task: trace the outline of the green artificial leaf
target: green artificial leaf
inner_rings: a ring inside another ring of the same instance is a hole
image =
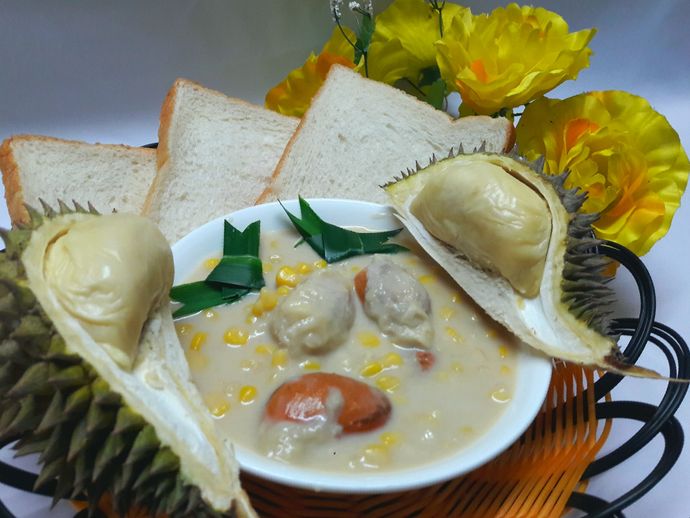
[[[176,286],[171,289],[170,294],[171,299],[184,305],[173,312],[173,319],[187,316],[208,308],[237,301],[251,291],[257,290],[265,285],[263,277],[262,264],[259,258],[260,221],[256,221],[247,226],[244,231],[240,231],[225,220],[224,228],[223,257],[205,280]]]
[[[438,66],[435,65],[422,69],[420,73],[419,87],[422,87],[434,84],[441,78],[440,70]]]
[[[301,218],[296,217],[283,207],[287,215],[302,237],[312,248],[312,249],[330,264],[354,256],[378,253],[395,253],[408,250],[404,247],[394,243],[387,243],[388,240],[398,234],[402,229],[372,233],[352,231],[326,222],[320,218],[303,198],[299,197]]]
[[[443,104],[446,94],[446,85],[443,79],[438,79],[432,84],[431,84],[427,90],[426,97],[425,101],[434,107],[434,108],[439,109],[443,109]]]
[[[375,23],[373,18],[367,13],[359,13],[362,14],[356,35],[358,36],[354,46],[354,63],[357,65],[363,54],[367,54],[375,28]]]

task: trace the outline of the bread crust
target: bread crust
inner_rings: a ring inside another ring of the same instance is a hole
[[[25,143],[57,143],[65,145],[84,146],[93,146],[138,154],[147,158],[156,152],[150,149],[120,144],[94,144],[77,140],[70,140],[47,136],[37,135],[21,134],[12,136],[4,141],[0,147],[0,169],[2,173],[3,184],[5,189],[5,197],[11,221],[14,225],[29,224],[29,214],[25,206],[24,194],[20,172],[20,166],[15,156],[15,146]]]
[[[145,198],[141,213],[143,215],[150,215],[151,210],[154,198],[159,186],[162,183],[164,174],[163,167],[169,159],[169,135],[173,117],[178,91],[184,80],[177,79],[167,93],[161,109],[158,133],[158,145],[156,151],[156,173]]]
[[[2,172],[2,178],[5,191],[5,197],[11,221],[13,225],[28,224],[29,215],[24,205],[21,183],[19,179],[18,166],[12,152],[12,141],[14,137],[5,140],[0,147],[0,169]]]
[[[219,91],[207,88],[199,83],[185,78],[178,78],[167,94],[161,110],[159,130],[159,142],[157,152],[157,172],[145,200],[144,207],[142,214],[149,215],[159,188],[162,184],[167,174],[165,167],[170,157],[170,130],[173,123],[178,94],[182,87],[187,87],[205,94],[219,97],[226,101],[230,101],[257,109],[258,106],[245,100],[229,96]],[[298,120],[298,118],[275,113],[279,117]],[[293,132],[289,142],[295,137]],[[297,130],[302,123],[300,119]],[[259,198],[263,196],[262,192]]]
[[[351,74],[357,74],[349,68],[338,64],[334,64],[329,71],[328,75],[324,83],[314,96],[310,107],[303,116],[293,135],[290,139],[281,157],[276,166],[267,186],[256,200],[255,204],[263,203],[268,201],[272,194],[275,194],[275,185],[282,171],[283,166],[290,155],[294,143],[299,137],[301,130],[310,117],[311,107],[319,98],[329,81],[335,81],[333,71],[340,69]],[[511,121],[504,118],[505,124],[505,132],[503,152],[508,152],[513,148],[515,141],[515,129]],[[459,118],[454,118],[447,113],[438,110],[445,115],[450,123],[454,125],[460,121],[464,124],[469,119],[483,119],[487,116],[474,116]],[[426,106],[426,103],[407,93],[390,86],[391,90],[408,97],[416,102]]]

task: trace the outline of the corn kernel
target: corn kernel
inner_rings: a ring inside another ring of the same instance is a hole
[[[366,377],[371,377],[376,375],[382,371],[384,366],[379,362],[371,362],[361,369],[360,375]]]
[[[261,299],[258,299],[252,306],[251,308],[251,312],[253,316],[258,317],[262,315],[264,311],[263,303],[262,303]]]
[[[353,265],[350,269],[351,271],[352,272],[356,274],[357,273],[362,269],[360,266]]]
[[[282,297],[285,296],[289,294],[291,290],[291,288],[287,286],[279,286],[276,291],[278,295]]]
[[[511,371],[510,367],[506,365],[502,365],[500,368],[500,373],[504,375],[507,375],[511,373]]]
[[[456,329],[452,327],[448,326],[445,329],[446,334],[456,343],[460,343],[464,341],[462,337]]]
[[[500,358],[503,358],[501,359],[508,357],[509,353],[509,349],[505,346],[501,345],[503,346],[499,346],[498,350]]]
[[[300,362],[300,367],[305,370],[317,371],[320,370],[321,366],[319,362],[311,360],[306,360],[301,363]]]
[[[281,267],[276,275],[276,284],[279,286],[286,286],[293,287],[297,286],[298,282],[298,275],[296,271],[292,268],[288,266]]]
[[[260,344],[255,347],[255,352],[260,355],[272,355],[273,352],[275,348],[272,345],[268,344]]]
[[[190,344],[190,349],[194,351],[200,351],[202,347],[205,343],[207,339],[207,333],[203,332],[197,332],[193,337]]]
[[[207,310],[204,315],[205,315],[206,318],[210,319],[214,319],[217,317],[217,313],[213,310]]]
[[[378,388],[386,392],[392,393],[398,389],[400,385],[400,379],[394,376],[381,376],[377,378],[375,383]]]
[[[260,292],[259,301],[260,299],[262,305],[263,311],[269,311],[273,310],[276,306],[278,301],[278,297],[276,293],[266,289],[262,288]]]
[[[434,281],[435,279],[433,275],[427,274],[423,274],[425,275],[421,275],[418,277],[418,281],[422,284],[428,284]]]
[[[404,361],[401,355],[395,352],[391,352],[386,354],[382,360],[383,367],[388,368],[401,366],[404,362]]]
[[[380,435],[380,439],[381,443],[387,446],[395,445],[400,442],[401,438],[400,434],[393,432],[385,432]]]
[[[258,319],[258,317],[250,313],[250,315],[249,313],[245,319],[245,322],[250,325],[255,324]]]
[[[365,447],[363,455],[361,460],[365,466],[378,467],[387,463],[389,459],[389,452],[387,446],[380,444],[371,444]]]
[[[239,394],[239,399],[242,404],[249,404],[253,402],[257,394],[257,390],[254,386],[246,385],[241,388]]]
[[[231,345],[241,346],[246,344],[249,338],[247,331],[238,327],[230,327],[224,335],[224,339],[226,344]]]
[[[461,363],[456,361],[451,364],[451,370],[456,373],[460,373],[464,372],[464,369]]]
[[[193,328],[194,327],[190,324],[176,324],[175,327],[177,334],[183,336],[189,333]]]
[[[222,403],[218,405],[211,408],[210,410],[213,416],[218,418],[222,417],[226,414],[229,409],[229,405],[226,403]]]
[[[220,258],[208,258],[204,263],[204,267],[207,269],[211,270],[215,268],[219,263],[220,262]]]
[[[257,365],[257,362],[251,359],[245,359],[241,361],[240,366],[243,371],[250,371],[254,369]]]
[[[459,294],[461,293],[456,293],[451,297],[451,301],[454,303],[459,304],[462,302],[462,296]]]
[[[440,311],[440,315],[443,320],[448,321],[453,317],[454,311],[452,308],[448,307],[442,307]]]
[[[296,266],[297,273],[304,274],[312,273],[313,267],[307,263],[303,262],[299,262]]]
[[[273,265],[271,262],[267,262],[265,261],[263,262],[262,263],[262,269],[263,273],[269,273],[273,271]]]
[[[328,263],[323,259],[319,259],[313,263],[313,266],[318,269],[322,269],[326,268]]]
[[[491,395],[492,400],[498,403],[505,403],[511,400],[510,395],[508,391],[505,387],[500,387],[492,392]]]
[[[357,338],[363,347],[376,347],[380,345],[380,338],[376,333],[364,331],[357,334]]]
[[[288,358],[287,351],[283,349],[279,349],[274,351],[272,355],[272,366],[282,368],[287,364]]]
[[[226,414],[230,407],[229,404],[223,395],[219,393],[211,393],[205,397],[205,402],[207,407],[213,416],[219,418]]]

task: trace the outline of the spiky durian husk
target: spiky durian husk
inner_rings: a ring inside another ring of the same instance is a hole
[[[41,469],[36,484],[37,488],[55,481],[54,501],[67,497],[85,496],[93,511],[104,493],[110,493],[116,511],[122,514],[135,505],[149,510],[153,513],[167,513],[173,516],[221,516],[202,500],[200,490],[185,480],[180,471],[179,458],[167,447],[161,444],[153,427],[124,403],[120,395],[110,390],[108,383],[82,358],[68,352],[65,343],[27,285],[26,276],[20,257],[34,230],[42,224],[44,215],[30,209],[31,224],[10,231],[0,230],[7,250],[0,252],[0,438],[3,442],[17,440],[15,447],[17,456],[38,453]],[[88,211],[76,204],[74,212],[61,202],[59,214]],[[51,218],[57,213],[44,204],[45,217]],[[90,206],[89,212],[96,213]]]
[[[563,277],[561,283],[562,301],[575,317],[600,334],[617,338],[612,331],[611,320],[611,306],[615,299],[614,293],[607,284],[612,278],[604,274],[611,261],[608,257],[598,253],[597,248],[602,242],[594,237],[592,224],[599,218],[599,214],[590,214],[579,212],[588,194],[578,188],[569,189],[564,186],[568,175],[567,171],[556,176],[543,173],[544,163],[543,157],[532,162],[518,154],[515,147],[507,156],[527,166],[551,184],[558,195],[563,206],[570,215],[567,231],[567,240],[565,248]],[[424,168],[446,159],[451,159],[459,155],[466,154],[461,144],[457,151],[451,148],[446,158],[439,159],[433,154],[427,166],[422,166],[416,161],[414,169],[409,168],[391,181],[382,186],[384,188],[415,175]],[[485,153],[484,145],[471,153]]]

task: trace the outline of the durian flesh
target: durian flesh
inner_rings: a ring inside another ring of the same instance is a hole
[[[609,333],[609,321],[611,294],[601,273],[608,261],[593,250],[598,241],[591,238],[591,224],[597,217],[578,213],[585,195],[563,188],[564,176],[548,177],[519,157],[478,152],[454,156],[438,161],[433,159],[429,166],[405,173],[384,187],[400,219],[416,240],[492,318],[501,323],[526,343],[553,357],[631,374],[657,376],[649,371],[623,364],[615,339]]]
[[[220,438],[197,390],[190,380],[189,370],[172,322],[167,296],[172,280],[172,261],[169,247],[156,227],[144,218],[117,214],[102,216],[81,210],[73,213],[63,206],[60,214],[50,213],[45,219],[34,211],[32,227],[3,234],[7,249],[0,257],[0,306],[4,315],[0,333],[0,432],[5,439],[18,439],[19,454],[41,452],[39,484],[57,480],[56,498],[85,492],[93,508],[103,492],[110,492],[120,513],[134,504],[176,516],[213,516],[231,514],[252,514],[238,480],[238,468],[229,445]]]

